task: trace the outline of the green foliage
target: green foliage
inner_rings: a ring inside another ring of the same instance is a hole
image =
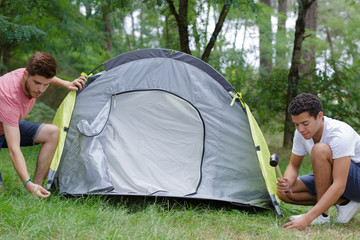
[[[138,202],[110,200],[94,196],[86,198],[65,198],[54,192],[50,199],[39,201],[26,193],[12,165],[6,149],[1,149],[0,154],[0,165],[5,183],[5,192],[0,192],[0,239],[118,239],[191,239],[195,238],[206,239],[338,239],[342,238],[359,239],[359,216],[345,226],[338,224],[312,227],[302,232],[284,231],[280,226],[287,220],[278,218],[273,211],[260,211],[256,214],[226,209],[215,209],[209,206],[197,207],[180,204]],[[58,63],[58,74],[62,79],[72,80],[82,72],[88,72],[103,62],[122,53],[143,48],[158,48],[179,49],[179,38],[176,22],[165,1],[161,0],[74,0],[0,0],[0,69],[11,70],[25,65],[29,56],[36,50],[47,51],[54,55]],[[258,50],[255,43],[250,49],[239,48],[227,38],[229,33],[241,34],[244,39],[251,37],[249,32],[242,33],[235,31],[242,27],[257,28],[259,23],[254,21],[265,13],[277,17],[276,11],[262,7],[251,0],[233,0],[224,27],[210,56],[209,64],[225,76],[238,91],[243,93],[244,99],[252,110],[267,139],[271,151],[280,153],[280,166],[284,172],[291,150],[281,148],[288,72],[294,34],[293,29],[288,29],[282,35],[278,43],[284,53],[279,56],[273,53],[273,59],[277,58],[273,70],[260,79],[257,65],[246,61],[247,57]],[[304,49],[310,49],[315,43],[316,49],[317,69],[300,76],[298,92],[310,92],[318,95],[324,106],[325,115],[345,121],[359,131],[360,73],[360,33],[357,28],[360,24],[359,6],[358,1],[318,0],[318,24],[316,38],[305,38]],[[194,55],[200,57],[213,31],[211,23],[216,20],[224,1],[214,0],[189,0],[189,16],[191,49]],[[55,110],[68,91],[49,88],[45,94],[36,104],[28,119],[34,121],[51,122]],[[34,170],[39,147],[22,149],[31,174]],[[308,208],[283,204],[281,207],[286,216],[307,212]],[[311,173],[311,162],[305,158],[300,174]],[[301,1],[293,1],[291,11],[296,11]],[[111,40],[112,48],[107,50],[104,43]],[[105,27],[111,27],[111,34],[106,36]],[[105,23],[105,16],[109,16],[111,21]]]
[[[12,69],[24,66],[28,58],[35,50],[47,51],[54,55],[58,61],[60,68],[60,72],[64,61],[73,50],[84,54],[86,47],[90,43],[91,49],[97,45],[97,40],[96,32],[92,29],[93,22],[89,21],[85,21],[85,17],[78,10],[74,12],[74,9],[79,9],[79,5],[76,5],[74,1],[66,0],[58,1],[52,0],[50,1],[4,1],[2,10],[2,14],[7,18],[1,17],[11,24],[6,24],[6,34],[1,36],[6,36],[7,41],[0,40],[2,45],[6,44],[15,43],[14,48],[11,52],[11,56],[19,59],[24,59],[23,63],[18,61],[14,63],[4,55],[3,63],[8,69]],[[16,37],[16,43],[14,40]]]
[[[326,73],[322,72],[316,76],[313,82],[314,84],[311,89],[302,89],[302,91],[311,92],[315,94],[321,92],[318,95],[323,104],[324,112],[326,116],[344,121],[351,125],[355,130],[360,131],[359,120],[360,122],[359,108],[358,104],[360,100],[360,89],[359,82],[353,80],[359,78],[359,72],[354,70],[356,69],[348,68],[344,65],[341,72],[339,77],[338,75],[336,80],[333,75],[331,76],[326,75]]]
[[[281,218],[272,210],[240,208],[199,201],[184,201],[179,199],[135,198],[95,196],[72,197],[60,195],[54,190],[48,199],[40,200],[28,194],[12,165],[7,149],[1,149],[0,154],[0,164],[4,182],[4,189],[0,191],[0,239],[285,239],[341,239],[345,237],[349,239],[358,239],[360,235],[359,225],[360,221],[359,214],[347,224],[338,224],[334,223],[316,226],[311,226],[302,232],[283,229],[282,225],[287,222],[290,215],[305,213],[311,208],[282,203],[280,207],[286,218]],[[22,148],[30,174],[34,172],[37,156],[40,146]],[[278,152],[280,157],[279,162],[280,168],[284,171],[290,155],[290,149],[278,148],[272,148],[270,152]],[[308,158],[305,158],[299,174],[306,174],[311,172],[311,163]],[[336,213],[335,208],[331,207],[330,213],[333,217]]]
[[[269,75],[262,78],[254,78],[257,79],[253,81],[253,91],[251,91],[245,99],[249,105],[253,110],[259,125],[272,131],[270,133],[278,132],[282,132],[283,130],[284,119],[283,115],[285,111],[286,102],[287,76],[288,72],[284,69],[275,68]]]
[[[257,78],[256,72],[253,67],[246,63],[245,58],[246,52],[238,51],[231,49],[224,51],[215,51],[212,53],[214,57],[210,59],[209,64],[213,66],[217,69],[220,69],[222,73],[238,92],[240,92],[244,94],[245,99],[248,99],[251,94],[254,90],[255,79]],[[221,64],[222,65],[216,66],[219,59]]]
[[[248,5],[250,6],[253,12],[257,12],[259,9],[255,2],[252,0],[247,0]]]
[[[53,118],[55,114],[55,110],[54,110],[47,105],[43,102],[36,102],[35,105],[31,111],[27,116],[25,119],[29,121],[51,123]]]
[[[29,56],[36,50],[47,51],[54,55],[58,63],[58,76],[67,80],[73,80],[82,72],[89,72],[103,62],[122,53],[144,48],[163,48],[179,50],[179,40],[177,24],[166,2],[162,0],[138,0],[134,1],[124,0],[41,0],[37,1],[27,0],[0,0],[0,71],[5,72],[25,65]],[[238,92],[242,92],[245,100],[254,112],[257,119],[261,125],[269,123],[274,131],[281,131],[284,114],[288,72],[295,29],[288,29],[278,36],[276,46],[268,39],[273,39],[274,31],[267,33],[265,46],[272,56],[273,70],[260,78],[258,67],[259,55],[249,63],[248,58],[259,50],[254,43],[249,49],[235,45],[236,39],[249,39],[251,33],[250,29],[258,28],[262,21],[265,14],[274,17],[283,18],[275,10],[249,0],[233,0],[222,30],[213,49],[208,63],[228,79]],[[341,119],[356,127],[359,118],[357,102],[359,98],[360,34],[357,29],[360,24],[359,4],[352,1],[320,0],[318,4],[318,24],[317,33],[311,33],[314,37],[304,39],[304,50],[309,50],[315,45],[317,63],[317,70],[312,69],[299,79],[299,92],[311,92],[319,95],[324,104],[325,112],[328,116]],[[188,17],[191,48],[193,55],[200,58],[208,42],[224,1],[212,0],[189,0]],[[67,90],[49,89],[46,94],[38,100],[54,109],[58,107],[63,97],[67,94]],[[298,1],[293,1],[291,11],[298,6]],[[112,48],[106,49],[107,40]],[[331,38],[331,45],[327,37],[327,33]],[[107,26],[111,32],[104,31]],[[249,29],[242,33],[240,29]],[[233,39],[228,38],[232,33]]]
[[[43,31],[39,29],[34,26],[28,25],[23,25],[16,23],[16,22],[18,18],[12,19],[14,22],[9,21],[9,17],[7,17],[0,15],[0,43],[5,46],[5,45],[9,45],[14,43],[18,43],[24,41],[29,41],[33,37],[37,38],[39,40],[43,39],[43,38],[46,33]]]

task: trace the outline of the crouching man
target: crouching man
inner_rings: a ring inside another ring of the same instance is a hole
[[[57,67],[56,61],[50,54],[42,52],[36,52],[28,61],[26,68],[21,68],[8,73],[0,77],[0,149],[7,147],[14,167],[28,192],[33,194],[42,198],[46,198],[50,196],[50,192],[43,188],[42,185],[47,175],[51,161],[55,152],[58,142],[59,128],[54,125],[27,121],[23,120],[33,107],[37,98],[51,85],[61,86],[69,90],[73,90],[82,89],[86,80],[84,77],[80,77],[71,82],[65,81],[55,76]],[[31,179],[27,169],[26,162],[21,150],[20,146],[30,146],[41,143],[42,145],[37,160],[36,168],[33,179]]]
[[[346,123],[324,116],[321,102],[317,97],[311,94],[304,93],[297,96],[290,104],[288,109],[296,128],[290,161],[285,171],[283,179],[278,178],[277,185],[278,195],[281,200],[285,202],[300,205],[310,205],[314,206],[310,211],[305,214],[298,215],[290,217],[290,222],[286,223],[283,227],[301,230],[305,229],[309,224],[320,224],[330,222],[330,217],[328,214],[328,209],[335,204],[337,211],[337,216],[334,222],[346,223],[355,216],[360,207],[360,137],[354,129]],[[303,159],[307,152],[310,156],[312,162],[313,174],[306,175],[298,177],[298,173]]]

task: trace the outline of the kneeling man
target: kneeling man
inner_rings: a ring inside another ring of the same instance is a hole
[[[317,97],[311,94],[303,93],[294,98],[290,104],[288,109],[296,128],[293,144],[291,158],[284,174],[284,178],[278,179],[277,186],[279,198],[284,202],[301,205],[310,205],[314,206],[310,211],[305,214],[298,215],[290,217],[291,222],[285,223],[284,228],[293,228],[301,230],[305,229],[309,224],[324,223],[330,222],[330,217],[328,214],[328,209],[335,204],[338,214],[334,222],[345,223],[351,220],[360,208],[360,138],[356,131],[346,123],[324,116],[321,102]],[[313,170],[313,174],[306,175],[298,177],[298,173],[303,159],[307,152],[311,157]]]
[[[23,120],[33,107],[37,98],[51,85],[61,86],[69,90],[75,90],[82,89],[86,80],[84,77],[80,77],[71,82],[66,81],[56,77],[57,64],[55,60],[50,54],[42,52],[36,52],[30,59],[27,64],[26,68],[21,68],[8,73],[0,77],[0,148],[8,148],[10,157],[15,169],[28,192],[40,197],[45,198],[50,197],[50,192],[42,187],[43,182],[47,175],[51,161],[57,147],[59,130],[57,126],[48,124],[33,122]],[[36,170],[33,179],[30,176],[27,169],[25,158],[21,151],[21,146],[31,146],[35,144],[42,144],[37,160]],[[0,185],[2,181],[0,173]]]

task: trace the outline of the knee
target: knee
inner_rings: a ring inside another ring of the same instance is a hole
[[[50,124],[46,124],[44,127],[44,129],[46,132],[46,138],[48,142],[56,142],[58,141],[60,129],[55,125]]]
[[[50,135],[52,139],[57,141],[59,137],[59,133],[60,131],[59,127],[58,127],[55,125],[49,124],[49,135]]]
[[[328,160],[328,161],[332,159],[332,151],[329,145],[324,143],[316,143],[313,147],[311,153],[311,159],[321,159]]]
[[[48,143],[57,144],[58,142],[60,129],[55,125],[49,124],[45,124],[40,130],[38,134],[35,139],[35,143],[43,143],[41,144]]]

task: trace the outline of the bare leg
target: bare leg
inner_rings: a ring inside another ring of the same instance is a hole
[[[38,184],[42,186],[43,182],[47,176],[52,159],[58,144],[59,133],[59,129],[56,125],[47,124],[42,127],[37,136],[35,140],[36,143],[41,143],[43,144],[41,148],[38,156],[36,168],[34,176],[34,183]]]
[[[293,193],[294,194],[289,193],[285,194],[280,194],[280,192],[277,193],[278,197],[284,202],[298,205],[305,205],[312,206],[316,204],[317,200],[316,196],[311,195],[306,186],[300,179],[301,178],[297,178],[297,180],[291,189]]]
[[[319,201],[331,185],[332,183],[332,169],[333,163],[332,152],[330,146],[326,144],[322,143],[319,143],[315,144],[312,150],[311,157],[313,170],[314,172],[315,184],[317,195],[317,201]]]
[[[315,186],[317,194],[316,196],[312,196],[308,191],[304,183],[298,178],[292,188],[293,195],[289,193],[281,195],[278,191],[278,195],[281,200],[285,202],[300,205],[315,205],[317,202],[324,194],[331,185],[332,183],[332,167],[333,163],[332,154],[331,148],[326,144],[322,143],[318,143],[313,146],[311,157],[314,174],[315,182]],[[348,199],[341,197],[336,204],[341,204]]]
[[[332,152],[330,148],[327,144],[319,143],[315,144],[312,150],[311,157],[314,175],[315,181],[315,186],[317,194],[316,196],[311,195],[306,186],[299,178],[297,180],[293,186],[292,189],[293,194],[288,193],[282,195],[278,193],[279,198],[285,202],[300,205],[315,205],[319,199],[320,199],[330,186],[332,182],[332,165],[333,161],[332,156]]]

